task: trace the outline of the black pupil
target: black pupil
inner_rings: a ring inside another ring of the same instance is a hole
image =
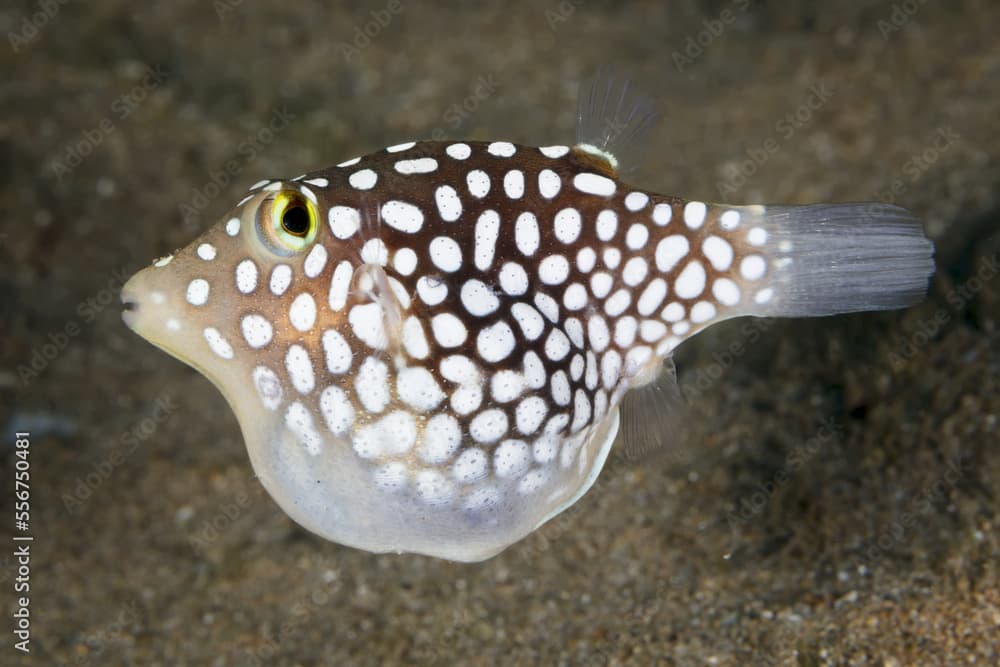
[[[302,237],[306,236],[309,230],[309,215],[305,207],[299,204],[294,204],[285,210],[282,216],[281,223],[283,228],[286,232],[295,236]]]

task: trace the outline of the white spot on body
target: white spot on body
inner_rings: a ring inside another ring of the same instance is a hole
[[[617,232],[618,217],[616,212],[609,209],[601,211],[598,215],[596,221],[596,231],[599,239],[606,242],[611,240]]]
[[[547,405],[545,400],[537,396],[530,396],[520,401],[515,410],[515,423],[518,431],[525,435],[530,435],[537,431],[547,414]]]
[[[748,280],[757,280],[763,277],[766,271],[766,265],[764,259],[759,255],[751,255],[742,259],[740,266],[741,275]]]
[[[593,248],[588,246],[581,249],[577,254],[576,261],[578,270],[583,273],[588,273],[593,270],[596,264],[596,253]]]
[[[403,345],[407,353],[412,357],[419,359],[424,359],[429,355],[430,350],[421,320],[415,316],[409,316],[403,323],[401,336]]]
[[[623,269],[622,278],[626,285],[634,287],[640,284],[648,276],[648,265],[645,259],[640,256],[636,256],[627,261]]]
[[[765,288],[758,291],[755,295],[754,299],[755,303],[760,304],[764,304],[768,302],[772,299],[774,292],[773,288]]]
[[[319,177],[308,179],[307,178],[304,182],[312,185],[316,187],[325,188],[329,186],[329,181],[325,178]]]
[[[621,253],[619,249],[615,247],[608,247],[604,249],[602,258],[606,267],[612,269],[616,269],[619,265],[621,261]]]
[[[449,156],[457,160],[466,160],[471,154],[471,149],[466,143],[456,143],[450,145],[445,149],[448,156]]]
[[[354,423],[355,411],[346,393],[340,387],[330,386],[321,392],[319,400],[320,411],[330,432],[338,436],[342,436],[349,432]]]
[[[539,292],[535,295],[534,302],[539,311],[552,323],[556,323],[559,318],[559,308],[558,304],[553,298],[546,294]]]
[[[430,464],[440,464],[451,458],[461,443],[461,430],[458,421],[452,416],[445,414],[439,414],[431,418],[427,423],[424,428],[422,441],[417,449],[417,453],[423,462]]]
[[[601,299],[607,296],[613,286],[613,277],[609,273],[601,271],[591,276],[590,282],[591,290],[595,297]]]
[[[241,324],[242,333],[247,343],[251,348],[258,349],[265,346],[270,343],[273,337],[273,327],[268,319],[258,314],[249,314],[242,319]]]
[[[430,257],[433,264],[445,272],[455,272],[462,266],[462,256],[461,249],[458,243],[451,238],[444,236],[438,236],[431,241],[428,247]]]
[[[271,410],[276,410],[282,402],[283,394],[281,383],[276,373],[266,366],[257,366],[252,373],[252,380],[257,391],[265,408]]]
[[[685,267],[677,277],[674,287],[674,291],[681,299],[690,299],[698,296],[704,291],[706,280],[706,272],[700,261],[696,260],[692,260]]]
[[[606,197],[612,196],[616,190],[615,182],[611,179],[595,173],[580,173],[575,176],[573,182],[575,188],[583,193]]]
[[[232,346],[218,330],[212,327],[208,327],[204,329],[203,334],[212,352],[223,359],[232,359],[234,355]]]
[[[409,141],[398,144],[390,146],[385,149],[387,153],[395,153],[404,151],[409,149],[415,146],[416,141]]]
[[[505,192],[510,199],[519,199],[523,196],[525,188],[524,173],[520,170],[515,169],[507,172],[504,177],[503,183]]]
[[[568,146],[558,145],[551,146],[541,147],[538,150],[545,156],[552,159],[557,159],[566,155],[570,150]]]
[[[356,189],[361,190],[370,190],[376,185],[378,178],[377,173],[370,169],[363,169],[351,174],[348,179],[349,184]]]
[[[302,403],[295,401],[287,408],[284,419],[285,425],[292,433],[309,454],[315,456],[319,454],[322,443],[322,439],[315,427],[310,411]]]
[[[496,248],[500,225],[500,218],[498,212],[491,210],[485,210],[477,220],[475,230],[474,259],[475,266],[482,271],[486,271],[492,263]]]
[[[706,322],[713,318],[716,313],[716,309],[714,305],[706,301],[700,301],[692,307],[690,318],[692,322],[698,324]]]
[[[491,182],[488,174],[484,170],[475,169],[468,172],[466,179],[468,189],[471,195],[476,198],[483,198],[488,194],[491,186]]]
[[[197,278],[189,282],[186,291],[186,298],[187,302],[194,306],[202,306],[207,302],[210,290],[209,284],[205,279]]]
[[[347,372],[350,368],[352,360],[352,351],[349,345],[341,334],[335,329],[328,329],[322,334],[321,341],[325,358],[326,366],[329,372],[336,374],[342,374]]]
[[[532,256],[538,249],[540,240],[538,224],[536,216],[530,212],[523,212],[517,218],[515,224],[515,240],[518,250],[526,256]]]
[[[292,277],[292,270],[290,266],[286,264],[278,264],[273,268],[270,278],[269,286],[272,293],[277,296],[283,295],[290,285]]]
[[[285,358],[285,366],[293,386],[299,393],[307,394],[313,391],[315,382],[313,367],[306,349],[300,345],[294,344],[288,348]]]
[[[687,255],[690,245],[687,238],[681,235],[672,235],[662,239],[657,245],[655,255],[657,269],[662,272],[666,272],[672,270],[683,257]]]
[[[611,297],[605,301],[604,309],[607,314],[612,317],[616,317],[620,315],[627,309],[631,302],[631,293],[625,289],[618,289]]]
[[[394,168],[398,173],[406,175],[429,173],[436,171],[439,166],[436,159],[428,157],[405,160],[400,160],[395,163]]]
[[[394,256],[393,263],[395,270],[403,276],[409,276],[414,272],[417,266],[417,255],[411,248],[402,248],[397,250]]]
[[[720,217],[719,221],[721,228],[727,231],[733,231],[740,223],[740,213],[735,210],[726,210]]]
[[[197,255],[204,261],[211,261],[215,259],[216,255],[216,249],[212,244],[206,243],[201,243],[196,250]]]
[[[519,476],[527,470],[531,463],[531,451],[527,444],[519,440],[506,440],[500,443],[494,452],[494,467],[497,476],[503,479],[507,479]]]
[[[586,288],[583,284],[577,283],[573,283],[567,287],[563,295],[563,305],[567,310],[574,311],[583,309],[587,304],[589,300],[589,296]]]
[[[507,294],[513,296],[520,296],[527,292],[529,285],[529,279],[527,273],[521,265],[513,262],[507,262],[502,266],[499,276],[499,283],[502,290]]]
[[[339,311],[345,306],[350,286],[351,279],[353,275],[353,267],[349,261],[343,260],[337,266],[332,275],[328,299],[330,307],[333,311]]]
[[[720,303],[727,306],[733,306],[739,303],[741,297],[739,288],[734,281],[727,278],[720,278],[714,281],[712,289],[713,294]]]
[[[459,219],[463,210],[460,198],[456,190],[451,185],[441,185],[435,191],[435,200],[441,219],[447,222],[453,222]]]
[[[660,278],[656,278],[649,283],[640,296],[637,305],[637,310],[640,315],[647,317],[660,307],[667,293],[667,285],[666,281]]]
[[[509,370],[502,370],[493,374],[490,382],[491,394],[494,400],[501,403],[508,403],[518,398],[524,392],[524,378],[522,374],[518,372]]]
[[[538,185],[541,196],[547,199],[552,199],[558,194],[561,188],[561,180],[558,174],[550,169],[544,169],[539,172],[538,179]]]
[[[354,235],[360,227],[360,213],[357,208],[346,206],[332,206],[328,212],[328,223],[334,236],[339,239],[347,239]]]
[[[321,273],[325,266],[328,258],[328,254],[324,245],[317,243],[313,247],[308,254],[304,262],[303,269],[306,276],[310,278],[315,278]]]
[[[379,303],[365,303],[355,305],[350,309],[348,320],[356,337],[370,347],[376,349],[383,349],[387,342],[384,326],[383,312]]]
[[[359,400],[364,408],[369,412],[378,413],[385,409],[390,400],[390,393],[388,381],[388,369],[385,363],[375,357],[368,356],[362,363],[355,378],[355,390]]]
[[[470,279],[464,283],[460,291],[460,299],[467,312],[476,317],[483,317],[496,311],[499,307],[499,300],[488,285],[477,279]]]
[[[665,203],[660,203],[653,208],[652,219],[657,226],[665,226],[669,224],[672,218],[672,206]]]
[[[582,229],[582,221],[580,213],[574,208],[566,208],[561,210],[555,215],[554,222],[554,232],[557,239],[565,244],[570,244],[577,240]]]
[[[482,443],[491,443],[500,440],[508,430],[508,418],[503,410],[496,408],[491,408],[480,413],[469,422],[469,434],[476,441]]]
[[[289,310],[289,319],[293,327],[299,331],[304,332],[309,331],[313,326],[316,319],[317,311],[315,302],[311,294],[307,292],[303,292],[294,299]]]
[[[614,342],[621,348],[629,348],[634,343],[638,327],[636,319],[631,316],[626,316],[618,319],[615,323]]]
[[[551,285],[558,285],[565,281],[569,273],[569,262],[563,255],[551,255],[541,261],[538,268],[539,278],[544,284]]]
[[[534,307],[522,302],[517,302],[511,306],[511,313],[518,324],[525,338],[532,341],[538,338],[544,332],[544,321],[540,313]]]
[[[462,321],[451,313],[441,313],[433,317],[431,323],[433,333],[437,342],[444,347],[449,348],[456,347],[462,344],[466,340],[468,333],[466,328]]]
[[[609,329],[606,320],[601,316],[597,314],[592,314],[588,320],[588,338],[591,346],[595,351],[600,352],[607,348],[610,343],[611,338]]]
[[[697,229],[701,227],[705,220],[707,212],[707,207],[705,203],[698,201],[689,201],[684,208],[683,215],[685,224],[691,229]]]
[[[546,340],[544,346],[544,350],[547,357],[552,361],[560,361],[566,357],[570,351],[570,343],[569,339],[564,332],[559,329],[553,328]]]
[[[511,328],[505,321],[501,320],[481,330],[477,336],[477,350],[479,354],[485,361],[493,363],[498,362],[506,358],[514,351],[516,344],[516,339]]]
[[[407,202],[396,200],[391,200],[382,205],[381,210],[382,220],[388,225],[393,228],[406,233],[416,233],[422,228],[424,221],[424,215],[419,207]]]
[[[767,232],[764,228],[758,227],[753,227],[747,234],[747,241],[752,245],[757,246],[761,246],[766,243],[768,236]]]
[[[639,250],[644,247],[648,240],[649,236],[648,228],[644,225],[635,222],[629,229],[626,235],[626,244],[629,249],[634,250]]]
[[[563,370],[559,370],[552,374],[550,384],[550,388],[552,400],[558,405],[565,406],[571,402],[572,398],[572,393],[569,380],[566,374]]]
[[[668,322],[677,322],[685,318],[685,310],[684,306],[677,302],[672,302],[666,306],[661,313],[661,317]]]
[[[397,373],[397,394],[403,402],[419,411],[426,412],[436,408],[445,397],[445,395],[431,373],[424,367],[409,367],[401,370]]]
[[[491,142],[487,147],[487,152],[494,156],[507,158],[513,156],[516,152],[516,148],[512,143],[504,141]]]
[[[702,252],[716,270],[721,271],[727,270],[732,264],[734,253],[732,246],[725,240],[717,236],[709,236],[704,241],[702,245]]]
[[[446,283],[438,278],[426,276],[422,276],[417,282],[417,289],[418,295],[424,303],[430,306],[434,306],[440,304],[447,296],[448,292],[448,288]]]
[[[347,160],[336,165],[337,167],[342,168],[355,165],[360,161],[360,157],[357,157]]]
[[[482,480],[487,476],[488,468],[488,458],[486,454],[483,450],[476,448],[469,448],[462,452],[456,460],[452,468],[452,476],[460,483],[470,484]]]
[[[649,198],[645,193],[639,192],[630,192],[625,198],[624,202],[626,207],[629,211],[635,212],[644,208],[649,203]]]
[[[225,228],[227,235],[232,236],[236,236],[240,232],[241,226],[241,222],[239,218],[234,217],[227,221]]]

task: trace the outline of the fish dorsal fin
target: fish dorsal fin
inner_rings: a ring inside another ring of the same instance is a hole
[[[672,357],[668,357],[662,362],[659,374],[650,382],[632,389],[624,396],[621,406],[621,426],[616,447],[628,461],[642,459],[656,452],[667,452],[679,459],[685,458],[683,452],[685,445],[685,416],[689,413],[678,384],[676,370]]]
[[[654,101],[641,87],[628,77],[608,68],[599,68],[592,77],[581,84],[578,99],[576,150],[594,156],[607,164],[613,172],[620,174],[629,173],[640,164],[642,155],[648,143],[646,139],[658,116]]]

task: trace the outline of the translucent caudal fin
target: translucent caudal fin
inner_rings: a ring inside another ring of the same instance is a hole
[[[766,316],[817,316],[859,311],[895,309],[913,305],[925,297],[929,278],[934,272],[934,245],[925,237],[920,221],[903,208],[878,202],[795,206],[754,206],[736,207],[740,214],[739,230],[732,230],[745,241],[743,258],[735,269],[752,296],[743,306],[747,314]]]

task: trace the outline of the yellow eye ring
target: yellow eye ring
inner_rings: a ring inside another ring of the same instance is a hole
[[[258,228],[262,233],[262,238],[272,249],[281,254],[294,254],[310,246],[315,239],[318,228],[318,211],[313,203],[296,190],[284,190],[267,199],[260,205],[257,216]]]

